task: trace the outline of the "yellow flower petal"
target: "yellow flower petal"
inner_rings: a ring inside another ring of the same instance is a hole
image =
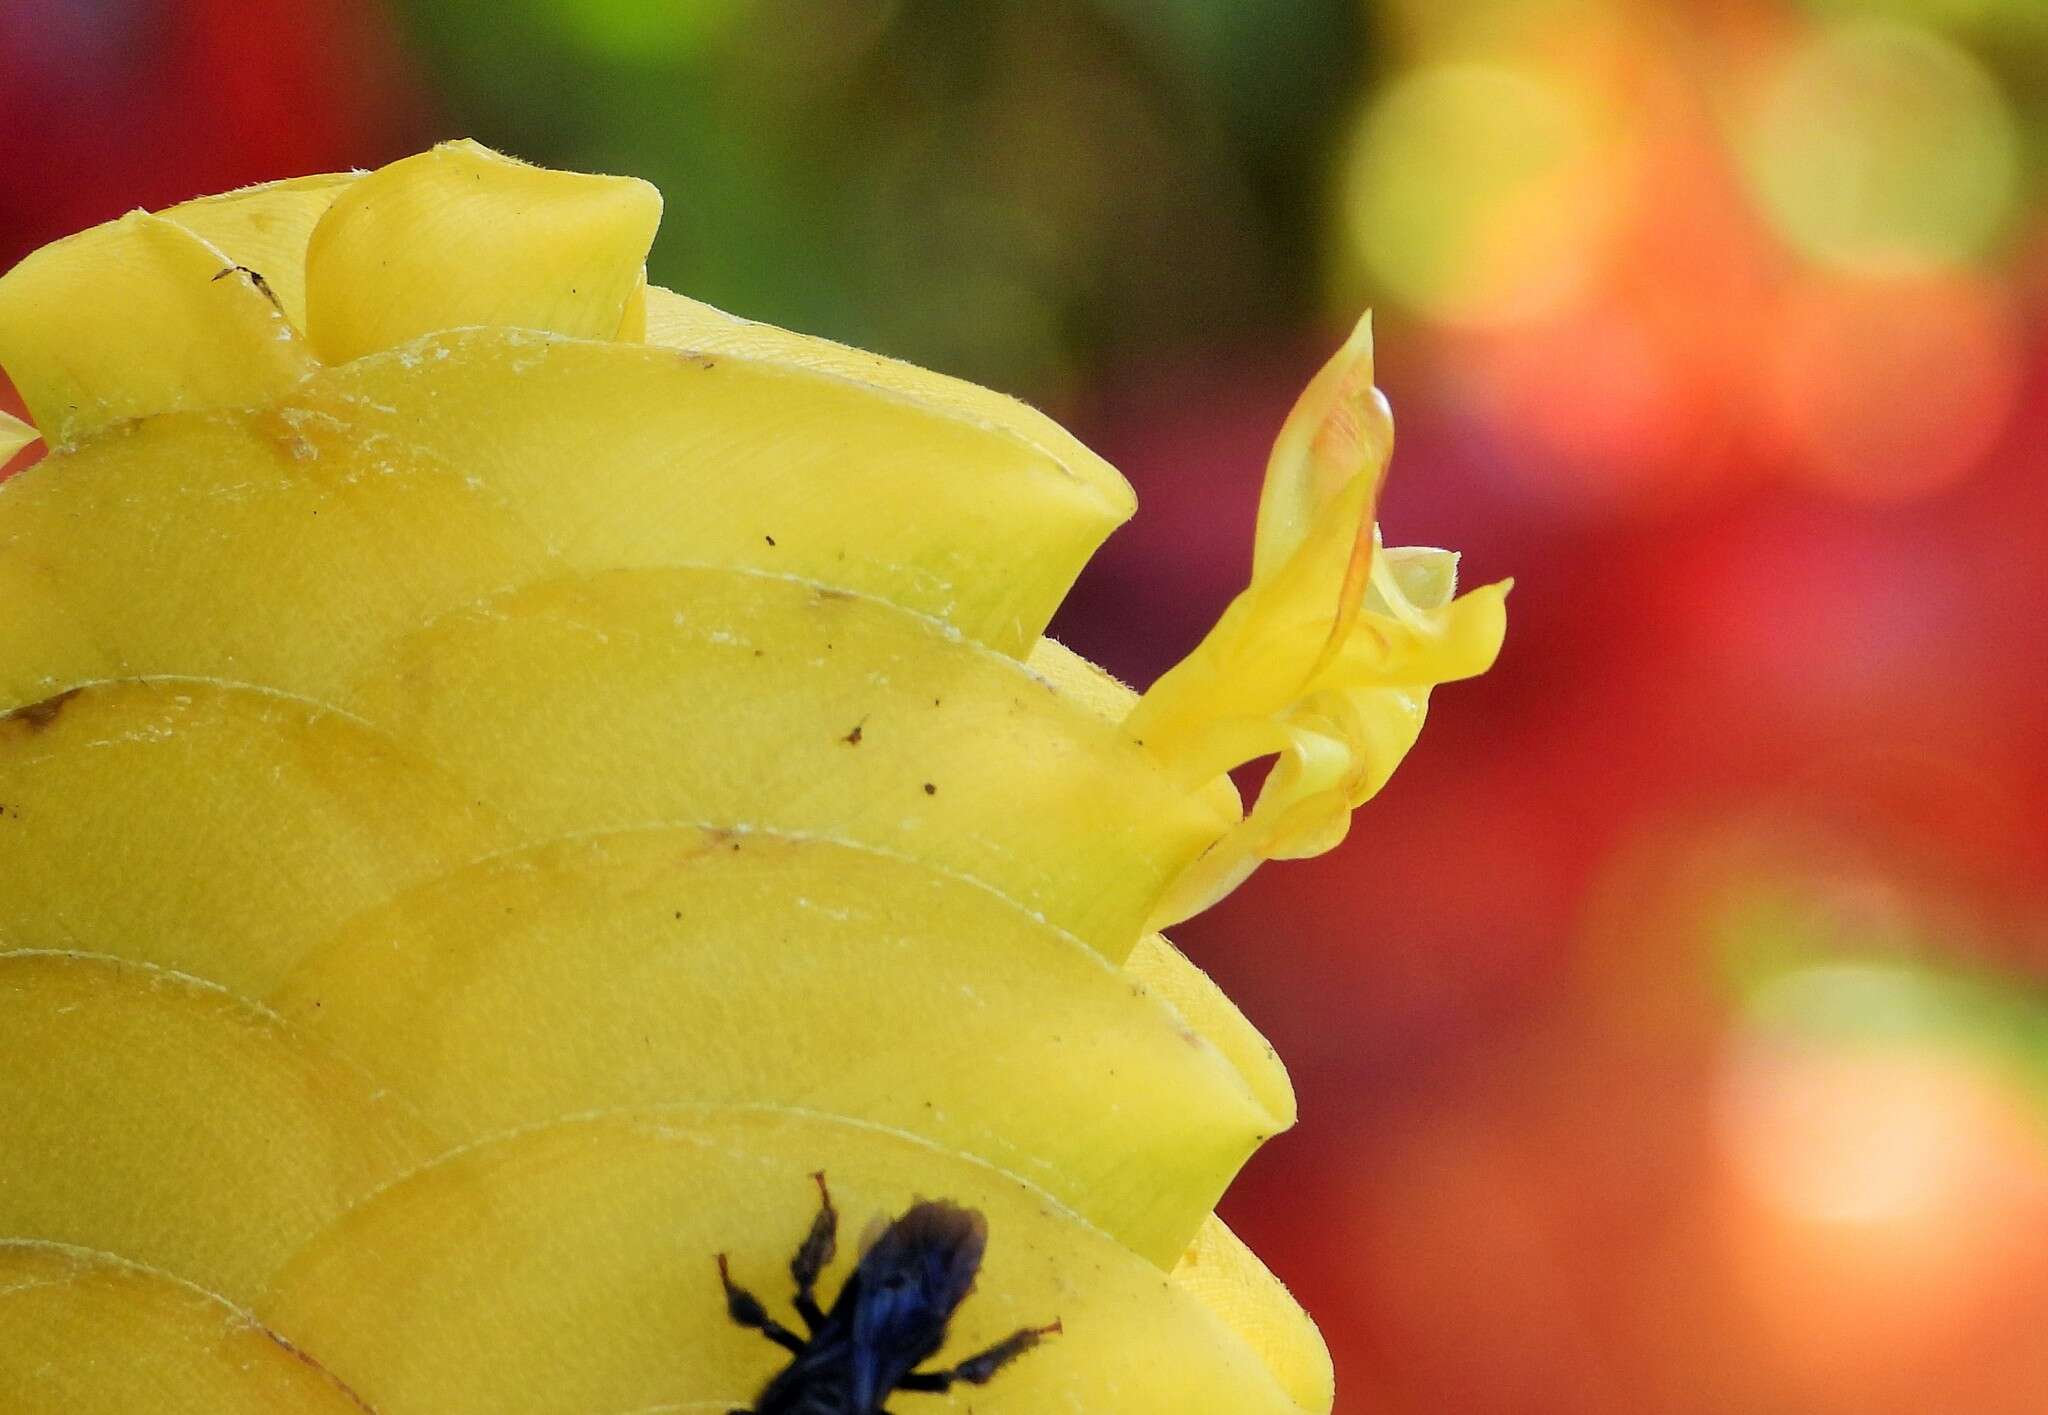
[[[0,890],[0,947],[96,952],[189,974],[259,1001],[319,940],[357,913],[414,884],[520,842],[460,781],[370,726],[298,699],[237,685],[160,680],[99,683],[25,712],[0,717],[0,854],[7,886]]]
[[[1258,1257],[1222,1221],[1211,1218],[1190,1245],[1173,1272],[1173,1281],[1205,1304],[1262,1357],[1277,1382],[1302,1409],[1316,1415],[1329,1411],[1334,1403],[1335,1373],[1327,1346],[1311,1319]]]
[[[0,360],[52,450],[71,446],[123,420],[171,410],[256,406],[271,401],[317,365],[270,292],[219,250],[175,222],[139,211],[29,254],[0,280]]]
[[[11,886],[0,894],[0,939],[13,946],[86,950],[188,973],[275,1008],[302,1033],[350,1057],[452,1141],[613,1105],[694,1100],[768,1100],[879,1118],[1025,1174],[1156,1262],[1170,1263],[1255,1145],[1292,1121],[1292,1096],[1269,1053],[1247,1067],[1249,1027],[1201,975],[1161,945],[1131,971],[1161,995],[1145,994],[1085,945],[983,889],[911,861],[835,843],[676,827],[525,848],[460,782],[366,725],[291,698],[228,685],[161,681],[97,684],[33,714],[0,719],[0,850]],[[880,1051],[849,1065],[845,1040],[873,1029],[922,1038],[915,1051]],[[729,1020],[714,1028],[675,1025],[710,1009]],[[1014,1096],[993,1116],[982,1101]]]
[[[1296,402],[1275,441],[1262,491],[1254,549],[1254,583],[1276,574],[1313,531],[1323,511],[1363,478],[1368,506],[1376,495],[1394,444],[1391,411],[1374,383],[1371,316],[1363,316],[1339,352],[1320,369]],[[1353,540],[1354,551],[1366,548],[1363,538]],[[1340,601],[1348,596],[1332,586]]]
[[[206,984],[158,969],[80,954],[0,953],[0,1197],[0,1233],[111,1251],[244,1303],[294,1250],[355,1201],[435,1150],[398,1100],[307,1044],[274,1018]]]
[[[325,944],[268,1000],[290,1024],[353,1060],[453,1142],[599,1110],[687,1101],[793,1105],[896,1127],[1025,1176],[1160,1267],[1172,1264],[1252,1149],[1277,1127],[1224,1056],[1191,1034],[1177,1014],[1086,947],[981,889],[907,861],[825,841],[667,827],[559,842],[488,861],[420,887],[353,922]],[[915,1047],[864,1047],[866,1037],[917,1038]]]
[[[659,287],[645,288],[645,337],[649,343],[829,377],[883,393],[946,417],[962,420],[1030,449],[1097,496],[1120,523],[1135,510],[1135,497],[1122,475],[1051,418],[1019,400],[969,382],[838,343],[738,317]]]
[[[787,1289],[787,1262],[817,1208],[809,1173],[823,1163],[852,1238],[872,1215],[901,1213],[917,1196],[944,1195],[985,1214],[991,1238],[978,1284],[955,1318],[945,1352],[962,1357],[1021,1327],[1060,1319],[1065,1330],[970,1396],[976,1410],[1112,1415],[1296,1415],[1298,1408],[1253,1348],[1194,1295],[1016,1178],[879,1127],[761,1108],[683,1107],[622,1112],[527,1130],[435,1162],[357,1208],[309,1247],[254,1310],[349,1383],[383,1415],[550,1415],[562,1411],[629,1411],[702,1400],[744,1406],[786,1357],[728,1321],[710,1255],[728,1252],[734,1277],[779,1305]],[[843,1276],[850,1251],[823,1284],[828,1293]]]
[[[267,183],[190,201],[160,211],[157,215],[197,235],[235,264],[261,275],[286,317],[301,333],[306,329],[305,266],[308,244],[315,226],[335,200],[364,175],[358,171],[308,176]]]
[[[644,266],[639,277],[628,297],[622,315],[619,327],[614,337],[621,342],[645,342],[647,338],[648,310],[648,287]]]
[[[464,140],[389,164],[347,187],[321,217],[309,240],[305,274],[309,334],[323,357],[333,363],[396,346],[425,333],[474,325],[510,326],[589,338],[611,338],[618,332],[660,219],[661,197],[652,186],[636,179],[561,172],[521,163]]]
[[[1292,1082],[1273,1047],[1215,984],[1159,933],[1145,935],[1125,963],[1125,970],[1172,1005],[1194,1031],[1211,1043],[1232,1064],[1266,1112],[1276,1119],[1278,1129],[1291,1128],[1298,1116]]]
[[[268,1371],[264,1351],[159,1350],[165,1301],[197,1343],[233,1309],[176,1285],[194,1279],[258,1314],[390,1415],[734,1407],[782,1358],[725,1321],[708,1257],[729,1250],[757,1284],[785,1268],[822,1166],[854,1221],[931,1193],[984,1210],[993,1243],[957,1347],[1059,1316],[1067,1330],[973,1399],[994,1411],[1324,1413],[1331,1403],[1327,1352],[1296,1304],[1207,1210],[1252,1146],[1293,1119],[1294,1094],[1271,1048],[1201,972],[1145,927],[1213,900],[1260,860],[1327,849],[1416,738],[1433,684],[1485,667],[1500,643],[1502,585],[1455,599],[1455,555],[1380,547],[1372,509],[1392,438],[1364,324],[1306,392],[1276,441],[1259,515],[1253,582],[1196,652],[1142,698],[1039,634],[1085,558],[1132,506],[1124,480],[1043,414],[982,388],[718,311],[645,283],[659,199],[644,183],[540,171],[462,142],[365,174],[310,177],[128,217],[37,253],[0,282],[0,345],[53,452],[0,497],[0,1028],[0,1349],[12,1312],[77,1334],[35,1372],[79,1409],[127,1398],[94,1371],[102,1346],[227,1411]],[[79,1242],[152,1265],[97,1258],[10,1291],[8,1262],[49,1263],[47,1242]],[[1279,758],[1248,816],[1226,773],[1263,754]],[[272,1391],[276,1409],[339,1388]]]
[[[8,1415],[324,1415],[364,1415],[364,1408],[350,1391],[239,1308],[168,1275],[103,1253],[45,1243],[0,1240],[0,1391],[6,1391]]]
[[[1373,522],[1374,499],[1393,438],[1383,402],[1372,388],[1369,326],[1364,323],[1311,384],[1285,425],[1268,472],[1253,580],[1195,651],[1152,686],[1126,720],[1124,727],[1192,787],[1260,756],[1277,757],[1251,814],[1177,881],[1151,918],[1157,928],[1207,907],[1242,881],[1261,860],[1320,854],[1343,840],[1352,810],[1380,789],[1419,734],[1431,685],[1484,672],[1497,654],[1504,630],[1505,582],[1450,601],[1454,575],[1440,553],[1382,551]]]
[[[1007,653],[1020,656],[1123,509],[1030,447],[959,417],[804,370],[723,358],[705,364],[658,349],[481,330],[445,335],[320,372],[262,412],[154,418],[11,479],[0,541],[0,706],[26,704],[90,679],[163,674],[231,677],[318,697],[361,671],[363,660],[432,616],[498,591],[569,571],[693,563],[734,565],[875,595],[937,618]]]
[[[535,838],[671,822],[699,822],[842,840],[922,861],[984,885],[1121,962],[1137,941],[1144,916],[1165,886],[1229,824],[1210,796],[1183,791],[1140,747],[1008,658],[888,604],[759,574],[680,568],[561,578],[448,618],[400,644],[342,705],[454,769],[483,800]]]

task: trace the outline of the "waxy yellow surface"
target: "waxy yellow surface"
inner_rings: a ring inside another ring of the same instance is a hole
[[[649,286],[644,293],[644,340],[649,343],[769,368],[808,372],[889,395],[942,416],[975,424],[1051,460],[1077,482],[1128,514],[1133,505],[1129,488],[1121,474],[1050,417],[1022,401],[969,382],[835,342],[735,316],[666,289]]]
[[[297,331],[306,331],[306,255],[313,231],[330,206],[365,174],[349,172],[285,179],[184,202],[156,214],[199,237],[230,261],[262,277],[283,315]]]
[[[638,179],[570,173],[527,165],[464,140],[390,163],[340,190],[310,233],[305,258],[306,330],[323,360],[338,363],[399,345],[432,331],[472,326],[516,327],[590,338],[615,337],[662,215],[659,191]],[[479,245],[488,240],[491,259],[479,261]]]
[[[1169,1263],[1253,1146],[1293,1121],[1292,1096],[1270,1051],[1198,971],[1156,939],[1134,954],[1128,979],[1086,946],[976,886],[905,859],[826,842],[683,828],[566,841],[515,852],[512,830],[444,770],[355,719],[271,693],[186,680],[103,683],[0,726],[0,849],[13,867],[0,906],[0,942],[9,947],[84,950],[181,971],[273,1008],[308,1035],[333,1044],[427,1119],[445,1143],[614,1104],[714,1099],[770,1100],[883,1119],[1026,1174],[1158,1263]],[[915,1050],[864,1047],[863,1037],[919,1037]],[[932,983],[906,991],[893,981],[911,967]]]
[[[1145,934],[1125,961],[1125,971],[1175,1010],[1188,1027],[1209,1042],[1235,1068],[1265,1112],[1278,1118],[1280,1129],[1290,1128],[1296,1119],[1296,1095],[1276,1050],[1205,972],[1198,968],[1159,933]]]
[[[838,839],[919,860],[978,882],[1123,961],[1157,898],[1176,874],[1230,825],[1211,796],[1182,789],[1140,746],[1009,658],[883,602],[760,574],[695,569],[617,572],[548,582],[449,617],[399,645],[377,677],[343,699],[343,706],[451,768],[519,829],[536,837],[666,823],[698,823]]]
[[[314,944],[356,914],[411,886],[520,841],[453,776],[365,723],[299,699],[243,686],[188,680],[102,682],[0,720],[0,949],[64,950],[103,954],[190,974],[251,1000],[263,999]]]
[[[247,1313],[194,1286],[105,1254],[51,1244],[0,1240],[0,1396],[9,1415],[344,1415],[366,1415],[361,1401],[306,1356],[283,1342]]]
[[[458,142],[368,173],[306,177],[126,217],[41,250],[0,279],[0,354],[36,424],[0,421],[0,458],[40,434],[51,455],[0,489],[0,1394],[72,1411],[130,1408],[599,1415],[739,1406],[784,1358],[727,1321],[710,1259],[720,1251],[776,1305],[823,1168],[855,1234],[923,1194],[982,1208],[992,1247],[948,1354],[1059,1317],[1065,1333],[950,1405],[1009,1415],[1324,1415],[1333,1397],[1326,1350],[1299,1306],[1208,1210],[1246,1154],[1295,1115],[1286,1073],[1251,1023],[1153,929],[1214,901],[1263,860],[1327,850],[1415,741],[1433,684],[1484,669],[1500,643],[1502,586],[1454,599],[1454,555],[1382,548],[1372,513],[1392,436],[1363,324],[1289,415],[1266,473],[1252,583],[1196,652],[1141,697],[1040,634],[1085,560],[1133,505],[1124,479],[1046,416],[983,388],[722,312],[645,282],[660,196],[636,180],[549,172]],[[1248,816],[1226,773],[1265,754],[1279,758]]]
[[[991,1235],[981,1281],[956,1318],[946,1353],[962,1357],[1022,1326],[1061,1320],[1064,1333],[959,1401],[986,1415],[1070,1410],[1095,1415],[1292,1415],[1299,1409],[1250,1345],[1179,1284],[1015,1178],[887,1130],[793,1112],[710,1107],[627,1111],[537,1128],[451,1156],[410,1176],[345,1217],[294,1261],[254,1310],[291,1340],[314,1351],[383,1415],[570,1415],[710,1400],[743,1406],[787,1354],[727,1321],[711,1254],[728,1252],[734,1276],[786,1313],[788,1259],[816,1212],[815,1157],[831,1155],[830,1184],[845,1221],[844,1256],[820,1291],[829,1299],[870,1216],[900,1213],[919,1195],[941,1194],[985,1213]]]
[[[399,1101],[260,1010],[209,985],[142,965],[69,954],[9,953],[0,957],[0,1235],[62,1243],[118,1254],[241,1302],[302,1244],[358,1200],[437,1150]]]
[[[1391,416],[1374,383],[1369,315],[1302,393],[1276,440],[1264,485],[1251,585],[1235,598],[1197,648],[1150,687],[1124,722],[1125,729],[1192,785],[1262,757],[1274,759],[1251,811],[1162,897],[1151,921],[1161,927],[1210,907],[1266,860],[1314,856],[1341,844],[1354,810],[1380,790],[1420,735],[1432,686],[1489,669],[1504,638],[1506,581],[1454,599],[1456,555],[1428,548],[1383,549],[1373,514],[1393,439]]]
[[[1284,1119],[1265,1110],[1235,1067],[1148,990],[1085,946],[982,889],[908,861],[829,842],[725,831],[663,829],[579,839],[501,857],[424,886],[356,920],[299,967],[269,1001],[290,1024],[352,1059],[453,1142],[601,1109],[688,1101],[769,1103],[876,1121],[985,1160],[1031,1181],[1161,1267],[1173,1264],[1242,1162]]]
[[[1201,1301],[1259,1355],[1279,1386],[1305,1411],[1330,1410],[1335,1397],[1335,1375],[1328,1348],[1312,1320],[1265,1265],[1227,1226],[1213,1217],[1205,1223],[1173,1271],[1173,1280],[1181,1289]]]
[[[729,565],[869,594],[931,616],[1017,657],[1026,650],[1092,550],[1129,509],[1032,448],[966,420],[800,370],[502,330],[462,330],[322,372],[258,412],[152,417],[15,476],[0,507],[0,705],[22,705],[90,679],[157,674],[220,676],[322,698],[397,637],[475,599],[557,575],[623,567]],[[856,498],[835,495],[849,480],[865,488]]]
[[[311,349],[263,288],[197,235],[170,220],[138,211],[29,254],[0,280],[0,366],[6,369],[44,439],[53,449],[74,445],[130,419],[164,411],[253,406],[275,399],[317,367]],[[52,328],[64,330],[61,341],[49,338]]]

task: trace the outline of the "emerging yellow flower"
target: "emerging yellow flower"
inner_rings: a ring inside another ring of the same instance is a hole
[[[1294,1117],[1288,1080],[1246,1020],[1152,930],[1207,905],[1264,859],[1325,851],[1415,740],[1431,684],[1484,670],[1500,643],[1503,586],[1454,599],[1451,554],[1379,548],[1371,512],[1392,435],[1363,328],[1312,385],[1279,437],[1260,515],[1255,579],[1197,651],[1140,698],[1041,635],[1089,553],[1134,507],[1123,478],[1041,414],[957,380],[729,316],[644,282],[660,198],[643,182],[539,170],[460,142],[366,173],[303,178],[125,217],[34,253],[0,281],[0,354],[35,422],[0,427],[0,455],[39,433],[52,454],[0,490],[0,1403],[9,1411],[603,1415],[745,1406],[775,1354],[726,1320],[713,1253],[763,1291],[812,1217],[819,1169],[852,1223],[941,1196],[986,1215],[988,1263],[953,1327],[950,1356],[1058,1316],[1065,1332],[965,1397],[898,1396],[992,1412],[1325,1412],[1329,1361],[1313,1325],[1211,1211],[1244,1159]],[[1224,773],[1276,752],[1280,761],[1248,815]]]

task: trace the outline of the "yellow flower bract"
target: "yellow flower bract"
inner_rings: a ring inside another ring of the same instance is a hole
[[[772,1349],[726,1322],[710,1259],[721,1250],[767,1295],[809,1218],[819,1168],[854,1221],[943,1195],[989,1216],[989,1259],[949,1351],[1059,1316],[1065,1331],[971,1397],[981,1412],[1325,1412],[1333,1399],[1328,1354],[1300,1307],[1210,1211],[1241,1163],[1295,1115],[1286,1075],[1254,1028],[1153,929],[1207,905],[1263,860],[1326,850],[1413,743],[1433,684],[1484,670],[1500,644],[1503,586],[1454,599],[1455,556],[1380,547],[1371,511],[1392,438],[1362,325],[1282,429],[1260,514],[1254,582],[1192,656],[1141,697],[1042,636],[1053,609],[1134,500],[1118,473],[1035,409],[955,379],[729,315],[644,282],[660,199],[644,182],[541,170],[460,142],[367,173],[308,177],[127,216],[38,251],[0,280],[0,356],[34,421],[0,420],[0,460],[39,435],[50,455],[0,489],[0,1405],[29,1412],[377,1410],[382,1415],[562,1415],[744,1404],[777,1363]],[[1226,773],[1271,754],[1280,760],[1247,814]]]

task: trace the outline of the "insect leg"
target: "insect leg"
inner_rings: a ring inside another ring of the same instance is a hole
[[[790,1270],[797,1287],[794,1305],[810,1330],[815,1334],[824,1322],[824,1315],[815,1298],[814,1290],[817,1279],[835,1255],[838,1215],[832,1203],[824,1174],[820,1171],[812,1176],[818,1187],[821,1199],[821,1207],[804,1241],[791,1261]]]
[[[897,1388],[906,1391],[942,1393],[958,1380],[985,1385],[1005,1365],[1038,1345],[1044,1337],[1062,1332],[1061,1322],[1056,1321],[1044,1327],[1022,1329],[980,1353],[961,1362],[949,1370],[937,1372],[915,1372],[899,1380]]]
[[[806,1350],[807,1342],[772,1319],[755,1295],[733,1283],[729,1276],[726,1254],[719,1254],[716,1259],[731,1319],[740,1327],[758,1330],[770,1340],[795,1354]]]
[[[212,281],[216,281],[238,272],[245,276],[258,291],[282,314],[282,307],[275,294],[264,276],[252,268],[240,265],[230,265],[211,277]]]

